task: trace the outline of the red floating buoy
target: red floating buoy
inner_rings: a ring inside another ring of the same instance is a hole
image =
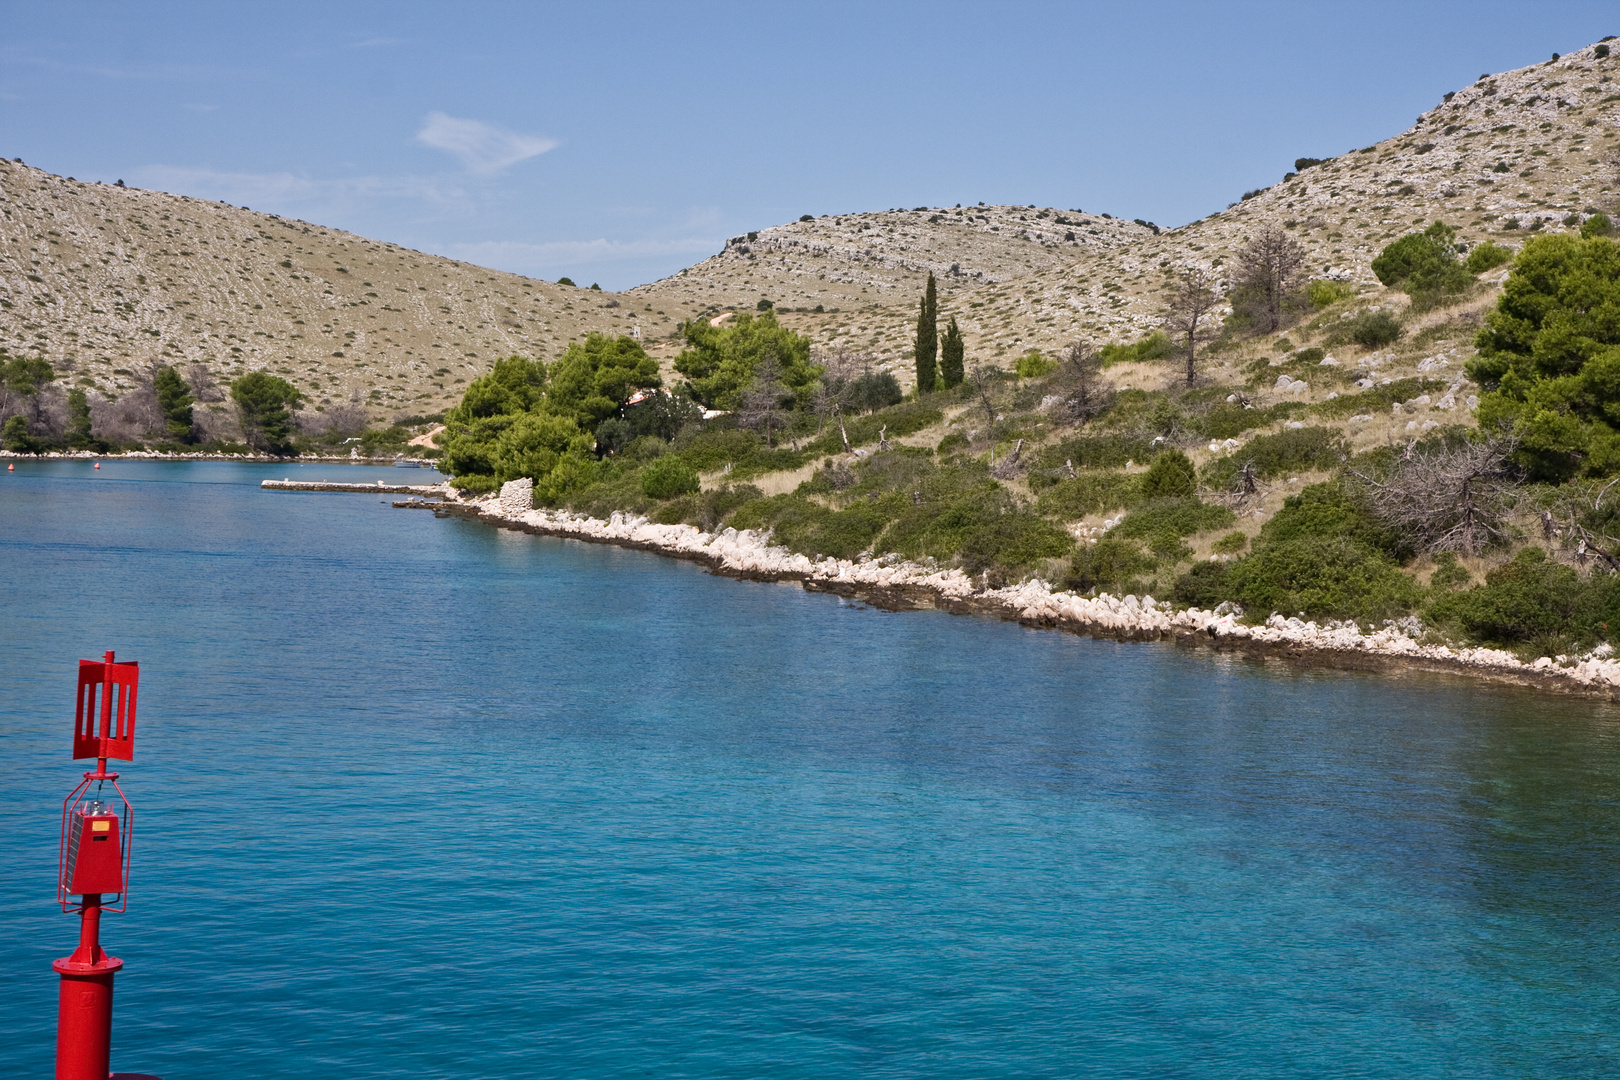
[[[14,471],[14,467],[15,468],[14,464],[8,464],[8,472],[10,471]]]
[[[94,463],[94,469],[99,470],[100,466],[99,462]]]

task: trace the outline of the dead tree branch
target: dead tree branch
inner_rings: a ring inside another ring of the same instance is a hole
[[[1490,547],[1507,542],[1511,535],[1508,519],[1520,487],[1508,459],[1516,444],[1512,438],[1504,436],[1433,449],[1408,448],[1408,453],[1384,478],[1353,471],[1376,517],[1411,538],[1420,549],[1431,552],[1457,552],[1471,557]]]

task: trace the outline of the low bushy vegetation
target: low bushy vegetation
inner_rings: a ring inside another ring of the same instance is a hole
[[[1467,265],[1457,258],[1456,229],[1441,222],[1435,222],[1420,233],[1409,234],[1390,243],[1372,263],[1374,273],[1384,285],[1401,290],[1411,295],[1413,310],[1421,311],[1453,303],[1465,296],[1472,288],[1473,276]]]
[[[1124,362],[1161,360],[1174,354],[1174,346],[1167,335],[1161,332],[1155,332],[1129,345],[1117,344],[1106,345],[1098,350],[1098,355],[1104,367]]]
[[[1035,575],[1084,593],[1153,594],[1208,608],[1230,603],[1256,623],[1274,614],[1374,625],[1415,615],[1454,639],[1555,656],[1597,645],[1620,612],[1620,496],[1607,503],[1605,480],[1620,468],[1620,345],[1620,261],[1605,237],[1532,237],[1521,253],[1481,243],[1464,258],[1444,225],[1393,242],[1379,258],[1380,278],[1412,295],[1415,308],[1449,303],[1472,289],[1472,275],[1513,261],[1502,302],[1488,316],[1470,372],[1484,387],[1489,433],[1450,425],[1354,456],[1342,430],[1306,419],[1380,414],[1427,393],[1455,392],[1450,379],[1416,376],[1372,386],[1350,365],[1325,362],[1337,342],[1384,350],[1404,337],[1403,322],[1387,309],[1354,310],[1355,289],[1339,281],[1305,281],[1292,239],[1274,234],[1245,249],[1240,309],[1220,339],[1243,355],[1239,387],[1180,377],[1179,354],[1162,333],[1096,350],[1078,341],[1051,357],[1031,350],[1006,370],[972,359],[959,384],[905,396],[892,373],[855,354],[816,354],[764,312],[726,327],[686,326],[680,388],[661,388],[655,367],[629,339],[588,339],[551,366],[513,359],[478,381],[451,415],[446,462],[474,490],[519,474],[535,477],[537,501],[602,516],[621,510],[700,527],[751,529],[811,558],[901,558],[959,567],[987,586]],[[1178,359],[1164,389],[1108,386],[1104,364]],[[1416,328],[1404,356],[1455,339],[1465,317]],[[1291,323],[1306,306],[1329,310],[1260,349],[1240,339]],[[801,468],[810,474],[792,490],[766,495],[751,479]],[[1312,479],[1253,531],[1270,487]],[[1331,400],[1282,396],[1282,374],[1335,392]],[[935,450],[899,441],[945,424]],[[703,421],[702,406],[731,406],[726,414]],[[1228,452],[1205,441],[1248,440]]]
[[[1421,599],[1421,589],[1398,567],[1401,560],[1412,556],[1411,546],[1375,518],[1367,505],[1337,482],[1313,485],[1286,500],[1283,508],[1262,529],[1250,555],[1230,563],[1200,563],[1176,582],[1174,596],[1183,603],[1209,607],[1226,600],[1241,604],[1253,619],[1262,619],[1273,612],[1316,619],[1385,619],[1409,612]]]
[[[1340,430],[1317,426],[1308,426],[1255,437],[1233,453],[1210,461],[1204,468],[1201,479],[1206,487],[1217,490],[1229,490],[1246,466],[1258,480],[1270,480],[1306,472],[1335,470],[1348,456],[1348,449]]]
[[[1484,585],[1461,591],[1440,591],[1426,612],[1436,624],[1455,630],[1460,637],[1479,644],[1522,649],[1528,654],[1556,655],[1590,647],[1611,637],[1611,626],[1620,626],[1620,576],[1583,576],[1571,567],[1554,561],[1540,547],[1527,547],[1505,564],[1487,572]]]
[[[1399,319],[1387,311],[1380,309],[1361,312],[1344,322],[1328,339],[1333,344],[1353,343],[1367,349],[1380,349],[1392,344],[1402,336],[1404,329]]]

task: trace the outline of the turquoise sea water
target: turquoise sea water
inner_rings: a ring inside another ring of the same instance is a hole
[[[51,903],[59,802],[83,768],[67,760],[75,661],[110,648],[143,664],[137,761],[122,769],[138,812],[131,911],[104,920],[104,941],[127,965],[117,982],[114,1067],[184,1078],[445,1077],[1613,1077],[1620,1069],[1620,711],[1440,678],[1390,678],[1242,662],[1161,646],[1111,644],[944,614],[887,614],[794,588],[719,579],[690,564],[390,509],[381,496],[261,494],[262,477],[421,480],[423,473],[308,466],[23,463],[0,486],[0,1076],[50,1075],[57,957],[71,951],[76,924]]]

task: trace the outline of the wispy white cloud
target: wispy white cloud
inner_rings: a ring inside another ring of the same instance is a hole
[[[469,172],[478,175],[493,175],[516,163],[549,151],[558,145],[556,140],[512,132],[479,121],[452,117],[442,112],[435,111],[428,114],[421,129],[416,133],[416,140],[424,145],[447,152],[458,158]]]

